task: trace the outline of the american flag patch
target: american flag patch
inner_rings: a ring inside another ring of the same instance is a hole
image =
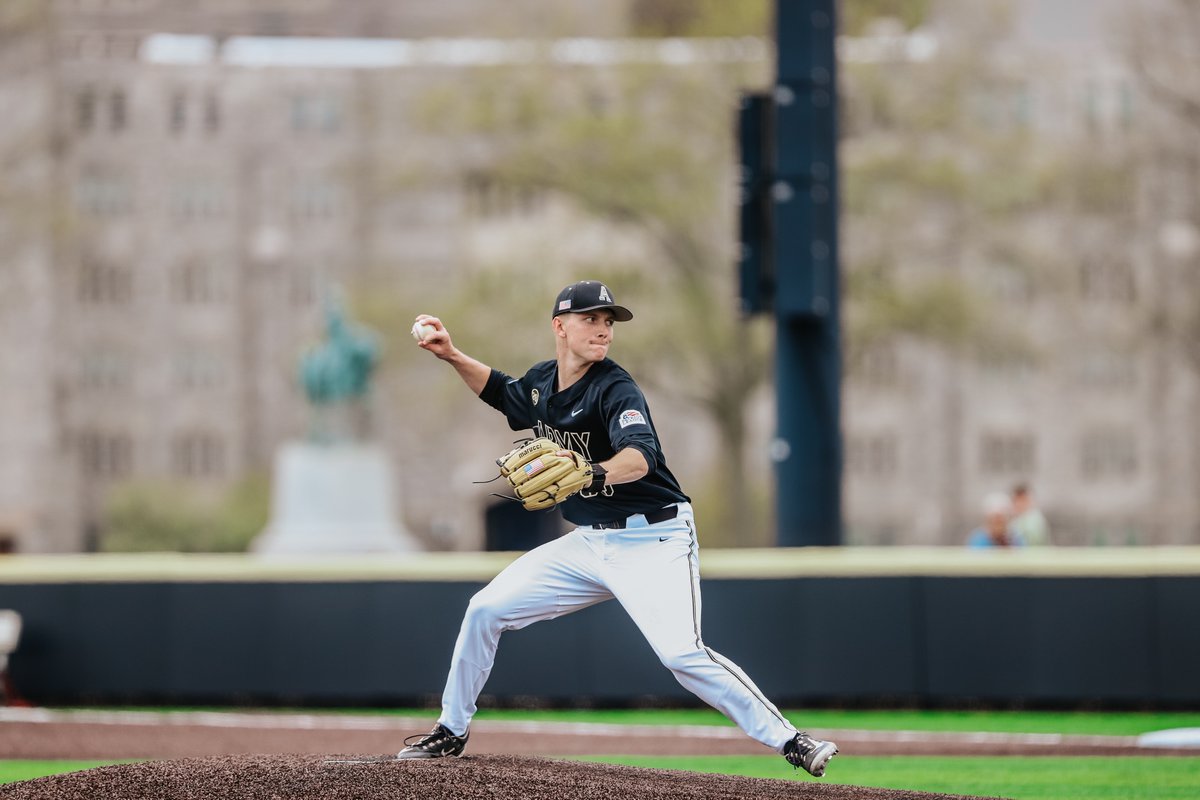
[[[539,457],[523,466],[523,470],[529,477],[544,468],[544,464]]]
[[[559,301],[558,308],[559,311],[570,309],[572,301],[570,299]]]

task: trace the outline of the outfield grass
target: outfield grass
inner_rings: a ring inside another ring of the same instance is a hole
[[[904,710],[860,711],[787,709],[784,714],[800,728],[1018,733],[1053,733],[1075,735],[1109,735],[1132,736],[1153,731],[1173,728],[1200,727],[1200,712],[1049,712],[1027,711],[936,711]],[[618,724],[703,724],[732,726],[731,722],[717,711],[705,709],[678,709],[674,710],[483,710],[475,717],[480,720],[533,720],[613,723]],[[437,711],[408,710],[409,715],[437,717]]]
[[[1074,735],[1108,735],[1131,736],[1164,729],[1200,727],[1200,712],[1082,712],[1036,711],[870,710],[787,709],[785,715],[801,728],[1016,733],[1052,733]],[[671,725],[733,725],[728,719],[715,710],[704,708],[678,709],[482,709],[475,718],[480,721],[548,721],[617,724]],[[438,709],[420,708],[367,709],[362,708],[314,709],[272,709],[281,712],[312,714],[330,713],[368,715],[379,714],[436,719]],[[153,712],[186,711],[244,711],[248,709],[203,707],[137,707],[120,709]]]
[[[821,782],[931,792],[1012,798],[1019,800],[1196,800],[1200,786],[1200,758],[1144,757],[899,757],[865,757],[837,756]],[[604,756],[579,759],[614,764],[777,779],[818,780],[792,769],[773,756],[667,758],[663,757]]]
[[[0,760],[0,783],[7,783],[47,776],[79,771],[115,763],[132,763],[128,761],[90,761],[68,760]]]

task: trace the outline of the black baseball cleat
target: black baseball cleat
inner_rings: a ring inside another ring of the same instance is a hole
[[[462,754],[468,741],[469,731],[462,736],[457,736],[441,724],[436,724],[429,734],[409,736],[405,740],[406,747],[397,754],[397,759],[423,759],[449,757],[456,757]]]
[[[804,732],[799,732],[784,746],[783,755],[786,760],[796,768],[803,768],[814,777],[820,777],[824,775],[826,766],[829,760],[838,753],[838,748],[833,742],[814,739]]]

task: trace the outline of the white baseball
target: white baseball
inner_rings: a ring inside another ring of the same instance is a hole
[[[432,326],[427,324],[415,323],[412,328],[412,336],[418,341],[423,341],[436,333],[436,329]]]

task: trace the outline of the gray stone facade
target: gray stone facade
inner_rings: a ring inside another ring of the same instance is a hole
[[[628,2],[540,3],[244,2],[240,0],[59,0],[52,14],[0,47],[0,155],[5,163],[0,205],[0,541],[28,552],[85,550],[110,487],[128,479],[165,475],[216,491],[249,472],[266,470],[278,445],[303,434],[307,416],[295,380],[296,357],[320,332],[319,292],[329,282],[389,285],[407,302],[432,275],[449,283],[471,279],[460,266],[522,225],[473,225],[472,206],[488,202],[479,189],[456,181],[382,185],[373,178],[381,168],[486,158],[486,143],[467,153],[415,131],[407,108],[431,84],[462,68],[430,59],[384,70],[323,66],[262,67],[221,57],[229,36],[452,37],[483,12],[492,36],[618,35],[628,27]],[[844,417],[847,464],[844,488],[848,541],[858,544],[957,544],[976,520],[980,498],[1018,480],[1031,481],[1062,543],[1191,543],[1200,537],[1198,379],[1169,344],[1138,333],[1131,307],[1173,291],[1157,242],[1134,240],[1121,257],[1137,298],[1123,298],[1119,275],[1083,287],[1066,314],[1060,296],[1031,295],[978,265],[963,266],[1019,302],[1044,350],[1035,361],[963,361],[904,338],[889,341],[847,368]],[[436,547],[479,547],[486,490],[471,485],[488,467],[471,433],[496,427],[489,409],[463,417],[436,476],[419,467],[433,440],[405,409],[376,409],[380,436],[398,457],[408,527]],[[203,58],[150,58],[147,38],[161,32],[210,38],[177,41],[211,48]],[[1104,77],[1090,55],[1055,70],[1061,81],[1045,90],[1066,92]],[[770,404],[753,423],[757,467],[766,479]],[[1046,227],[1046,247],[1086,247],[1089,230]],[[1054,97],[1045,97],[1046,117],[1066,136],[1078,135]],[[697,464],[702,437],[678,438],[676,461]],[[425,366],[386,378],[395,387],[430,375]],[[536,211],[553,225],[580,223],[549,205]],[[1120,113],[1119,93],[1102,95],[1107,113]],[[463,490],[447,489],[447,472]],[[1098,248],[1112,240],[1095,231]]]

